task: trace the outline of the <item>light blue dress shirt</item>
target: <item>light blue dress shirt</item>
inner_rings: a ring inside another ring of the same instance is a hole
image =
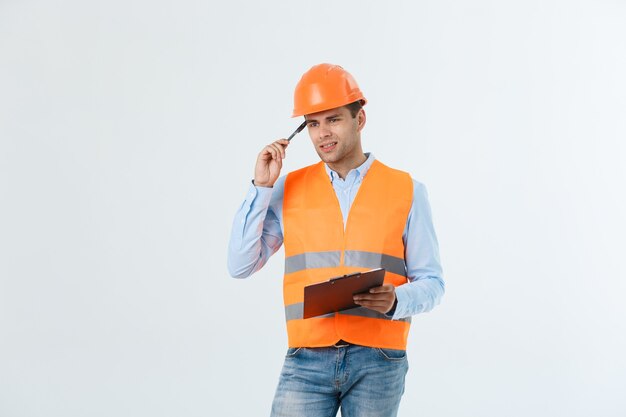
[[[412,204],[403,235],[408,282],[396,288],[397,305],[391,319],[396,320],[429,311],[439,303],[445,289],[439,257],[438,244],[431,218],[431,212],[425,185],[413,180],[414,191]],[[251,185],[245,200],[235,215],[229,244],[228,259],[228,268],[231,275],[236,278],[246,278],[263,267],[271,255],[278,251],[283,242],[283,221],[282,210],[285,176],[278,179],[272,188]],[[367,159],[361,166],[350,171],[344,180],[326,165],[326,169],[338,199],[343,217],[344,227],[353,201],[363,180],[375,158],[372,154],[366,153]]]

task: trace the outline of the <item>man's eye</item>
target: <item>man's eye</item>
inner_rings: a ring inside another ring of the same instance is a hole
[[[316,127],[317,125],[317,123],[315,122],[311,122],[313,123],[309,123],[308,126],[311,127]]]
[[[330,122],[333,123],[339,120],[338,118],[334,118],[330,119]]]

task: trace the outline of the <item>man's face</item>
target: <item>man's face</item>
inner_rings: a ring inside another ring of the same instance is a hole
[[[339,164],[345,162],[349,162],[361,158],[363,153],[360,141],[360,132],[365,122],[365,113],[361,109],[354,119],[349,110],[345,107],[337,108],[306,115],[308,131],[313,144],[321,160],[328,164]]]

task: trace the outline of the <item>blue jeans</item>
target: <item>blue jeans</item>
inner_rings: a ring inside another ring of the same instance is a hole
[[[287,353],[272,407],[272,417],[334,417],[341,406],[342,417],[396,417],[400,400],[404,390],[405,375],[409,367],[405,350],[382,349],[353,345],[343,347],[301,348],[289,348]]]

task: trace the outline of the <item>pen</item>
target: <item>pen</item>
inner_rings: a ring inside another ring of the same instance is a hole
[[[299,133],[303,130],[307,123],[306,119],[291,135],[287,138],[287,141],[290,141],[295,135]]]

